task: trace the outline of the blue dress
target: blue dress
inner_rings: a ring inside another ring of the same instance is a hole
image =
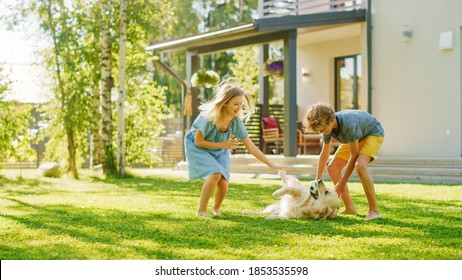
[[[230,158],[228,149],[207,149],[195,146],[195,131],[200,130],[204,136],[205,140],[212,142],[223,142],[231,138],[231,134],[240,139],[248,137],[248,133],[241,119],[235,117],[232,122],[230,127],[227,132],[220,132],[217,128],[214,123],[210,122],[206,117],[199,115],[194,122],[190,130],[186,133],[184,141],[186,159],[188,167],[188,176],[190,180],[195,179],[205,179],[213,173],[221,173],[229,183],[230,171]]]

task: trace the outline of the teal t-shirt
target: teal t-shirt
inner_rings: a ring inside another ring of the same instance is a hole
[[[323,139],[324,143],[329,143],[333,137],[342,143],[350,143],[357,140],[360,141],[364,138],[368,136],[384,136],[384,130],[381,125],[379,121],[372,115],[367,112],[359,110],[345,110],[334,113],[336,117],[338,124],[338,128],[330,134],[323,133]]]
[[[195,146],[195,135],[198,129],[203,135],[205,140],[212,142],[223,142],[229,140],[232,134],[239,139],[242,139],[248,137],[248,133],[241,119],[235,117],[228,131],[224,132],[219,131],[214,123],[210,122],[206,117],[199,115],[194,122],[190,130],[186,133],[184,141],[186,161],[188,166],[188,175],[189,179],[196,179],[200,178],[205,180],[209,175],[216,173],[222,174],[229,183],[230,171],[230,159],[228,149],[207,149]]]
[[[223,142],[231,138],[231,134],[238,138],[238,139],[242,139],[248,136],[248,133],[241,119],[236,117],[233,120],[230,127],[227,132],[222,132],[217,129],[216,125],[203,116],[199,115],[194,122],[190,130],[193,135],[199,129],[203,135],[205,140],[212,142]]]

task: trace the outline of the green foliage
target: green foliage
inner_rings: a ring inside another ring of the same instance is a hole
[[[202,1],[204,9],[208,11],[208,12],[205,18],[205,23],[207,27],[211,28],[216,27],[221,28],[234,25],[245,22],[249,22],[252,21],[258,7],[258,0],[229,0],[225,1],[219,0],[210,0],[206,1]]]
[[[371,221],[364,220],[367,209],[366,197],[360,183],[350,183],[349,188],[360,215],[354,216],[340,216],[332,220],[293,219],[289,220],[266,220],[264,216],[244,216],[240,213],[246,209],[262,209],[276,200],[270,194],[282,185],[279,180],[262,180],[236,176],[232,178],[229,193],[223,204],[223,215],[211,219],[195,217],[202,181],[188,181],[181,175],[165,170],[163,177],[157,176],[103,179],[89,173],[80,180],[36,178],[35,172],[22,175],[26,179],[18,180],[2,171],[6,178],[1,179],[0,230],[2,237],[1,260],[16,259],[113,259],[208,260],[335,260],[458,260],[462,259],[461,220],[462,203],[458,197],[462,190],[461,185],[376,184],[377,196],[383,219]]]
[[[162,160],[156,156],[153,149],[160,149],[161,143],[159,136],[164,129],[161,121],[169,116],[164,113],[167,109],[163,102],[165,94],[165,88],[159,87],[158,84],[147,77],[143,79],[139,77],[132,77],[128,82],[127,99],[131,101],[126,105],[126,161],[130,164],[142,164],[152,166]]]
[[[220,77],[216,72],[212,70],[201,69],[199,70],[191,76],[191,85],[194,87],[203,87],[210,88],[216,86],[220,81]]]
[[[69,166],[73,173],[77,177],[75,162],[87,149],[86,134],[92,120],[92,106],[90,89],[94,88],[97,80],[92,70],[96,68],[97,61],[90,59],[95,57],[90,54],[90,50],[86,46],[89,32],[85,28],[84,24],[90,22],[86,19],[91,15],[77,2],[66,2],[62,0],[33,1],[29,7],[31,12],[36,14],[42,30],[52,44],[50,48],[42,52],[46,66],[54,81],[53,86],[54,97],[48,107],[48,115],[54,117],[49,120],[50,124],[44,132],[48,132],[48,137],[52,140],[46,145],[51,148],[46,149],[45,160],[57,160],[68,159]],[[94,43],[91,47],[95,47]]]
[[[230,65],[230,69],[232,72],[232,74],[241,85],[244,90],[252,95],[255,100],[258,96],[259,82],[258,47],[250,46],[236,49],[235,56],[235,63]]]
[[[34,136],[30,130],[29,122],[31,118],[31,111],[32,107],[30,105],[20,104],[13,101],[6,100],[11,82],[10,78],[4,70],[2,65],[0,63],[0,162],[12,160],[15,161],[26,161],[31,159],[33,155],[33,151],[30,144]]]
[[[175,38],[221,28],[225,26],[229,26],[252,21],[257,12],[258,0],[226,0],[228,1],[216,0],[199,1],[191,0],[172,0],[172,10],[174,15],[168,25],[172,27],[167,30],[166,34],[168,38]],[[177,81],[167,75],[161,69],[156,69],[154,78],[160,85],[165,85],[167,89],[166,93],[167,95],[166,102],[171,112],[177,112],[177,117],[179,117],[182,109],[181,104],[182,93],[181,88]],[[200,67],[214,70],[222,77],[231,74],[230,65],[237,63],[233,51],[227,51],[203,56],[203,63]],[[162,60],[178,73],[181,77],[185,77],[185,52],[176,52],[162,55]],[[205,100],[209,100],[213,93],[213,89],[203,89],[204,95],[199,97],[201,102]],[[162,37],[154,41],[166,40]],[[246,81],[247,90],[251,88],[248,84]]]
[[[12,81],[9,77],[4,68],[3,64],[0,63],[0,100],[2,100],[3,101],[8,92],[12,83]]]
[[[100,33],[102,24],[106,24],[111,31],[112,45],[112,76],[116,86],[118,77],[119,1],[113,0],[96,1],[64,0],[28,0],[21,5],[12,5],[23,8],[14,12],[14,22],[8,24],[20,24],[23,16],[37,16],[41,29],[48,37],[54,47],[40,52],[54,81],[53,88],[56,97],[47,105],[48,127],[43,132],[41,139],[49,138],[46,151],[46,160],[60,160],[70,158],[69,142],[71,135],[78,167],[88,152],[87,132],[96,130],[94,124],[99,122],[97,111],[92,107],[92,96],[98,93],[101,74],[101,54]],[[158,137],[163,128],[160,122],[165,115],[178,117],[181,110],[182,91],[180,85],[162,71],[156,71],[154,77],[155,82],[150,82],[151,78],[146,68],[146,62],[149,58],[144,49],[151,42],[198,32],[201,27],[208,29],[250,21],[255,13],[258,1],[204,1],[206,9],[201,8],[202,2],[191,0],[134,0],[129,3],[127,14],[128,21],[127,54],[126,72],[127,78],[127,132],[126,139],[127,163],[138,163],[145,160],[149,166],[160,160],[150,156],[149,151],[158,148]],[[204,67],[216,70],[221,77],[231,72],[229,65],[237,62],[231,51],[204,57]],[[185,76],[185,52],[173,53],[163,57],[181,76]],[[101,22],[101,3],[108,3],[112,8],[108,22]],[[147,125],[141,125],[142,120],[147,121]],[[253,85],[247,80],[248,84],[249,90]]]
[[[34,152],[31,147],[31,141],[33,140],[34,136],[30,130],[29,122],[31,118],[30,112],[32,108],[30,105],[18,104],[16,102],[6,101],[0,101],[0,162],[5,161],[28,161],[33,159]]]
[[[99,94],[101,71],[101,51],[100,34],[102,24],[106,24],[111,33],[112,67],[111,75],[114,79],[114,84],[118,85],[118,72],[119,2],[114,0],[92,1],[39,0],[26,2],[30,5],[23,11],[37,15],[42,29],[54,47],[41,52],[50,74],[53,78],[55,98],[47,105],[47,128],[42,131],[41,139],[48,138],[45,161],[61,161],[70,158],[69,135],[73,135],[77,166],[84,162],[88,149],[88,132],[97,130],[94,126],[101,121],[101,117],[93,105],[93,95]],[[161,120],[166,111],[164,104],[165,89],[150,81],[149,73],[146,69],[146,62],[149,58],[144,49],[150,38],[155,38],[171,29],[169,25],[172,15],[172,2],[167,0],[156,1],[135,0],[130,2],[127,13],[128,22],[126,71],[127,79],[127,94],[126,105],[129,109],[126,132],[127,159],[128,163],[144,161],[143,163],[150,165],[159,160],[150,155],[149,151],[158,147],[158,137],[162,129]],[[101,6],[102,2],[110,4],[111,14],[106,23],[101,21]],[[113,116],[113,122],[117,123],[117,118]],[[113,108],[117,107],[114,101]]]
[[[163,17],[168,20],[168,24],[162,26],[162,31],[158,34],[148,34],[148,38],[150,43],[161,41],[170,38],[189,35],[198,33],[198,26],[200,25],[201,19],[198,13],[193,8],[193,4],[197,0],[171,0],[171,5],[167,10],[172,12],[171,16]],[[160,85],[165,86],[166,90],[165,91],[166,96],[165,103],[168,107],[168,110],[177,117],[182,116],[182,100],[183,92],[180,84],[162,69],[157,67],[154,72],[153,79]],[[171,67],[181,77],[186,77],[185,64],[186,58],[184,50],[179,52],[162,54],[162,61]]]

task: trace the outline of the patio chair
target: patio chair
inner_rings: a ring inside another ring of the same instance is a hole
[[[275,153],[278,154],[282,152],[283,140],[282,130],[277,119],[270,117],[263,117],[261,120],[262,133],[263,147],[263,151],[265,154],[269,153],[269,148],[274,147],[275,149]]]
[[[298,139],[297,143],[298,145],[298,154],[319,154],[322,148],[321,135],[322,134],[312,133],[303,133],[302,129],[297,129]]]

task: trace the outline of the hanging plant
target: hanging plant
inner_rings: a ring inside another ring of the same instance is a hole
[[[220,77],[215,71],[211,70],[209,70],[201,69],[192,75],[191,79],[191,83],[193,87],[198,87],[203,86],[207,88],[210,88],[216,86],[220,81]]]
[[[268,59],[264,64],[264,75],[267,76],[272,76],[278,78],[283,78],[283,73],[284,69],[283,64],[283,60],[275,60],[275,61]]]

